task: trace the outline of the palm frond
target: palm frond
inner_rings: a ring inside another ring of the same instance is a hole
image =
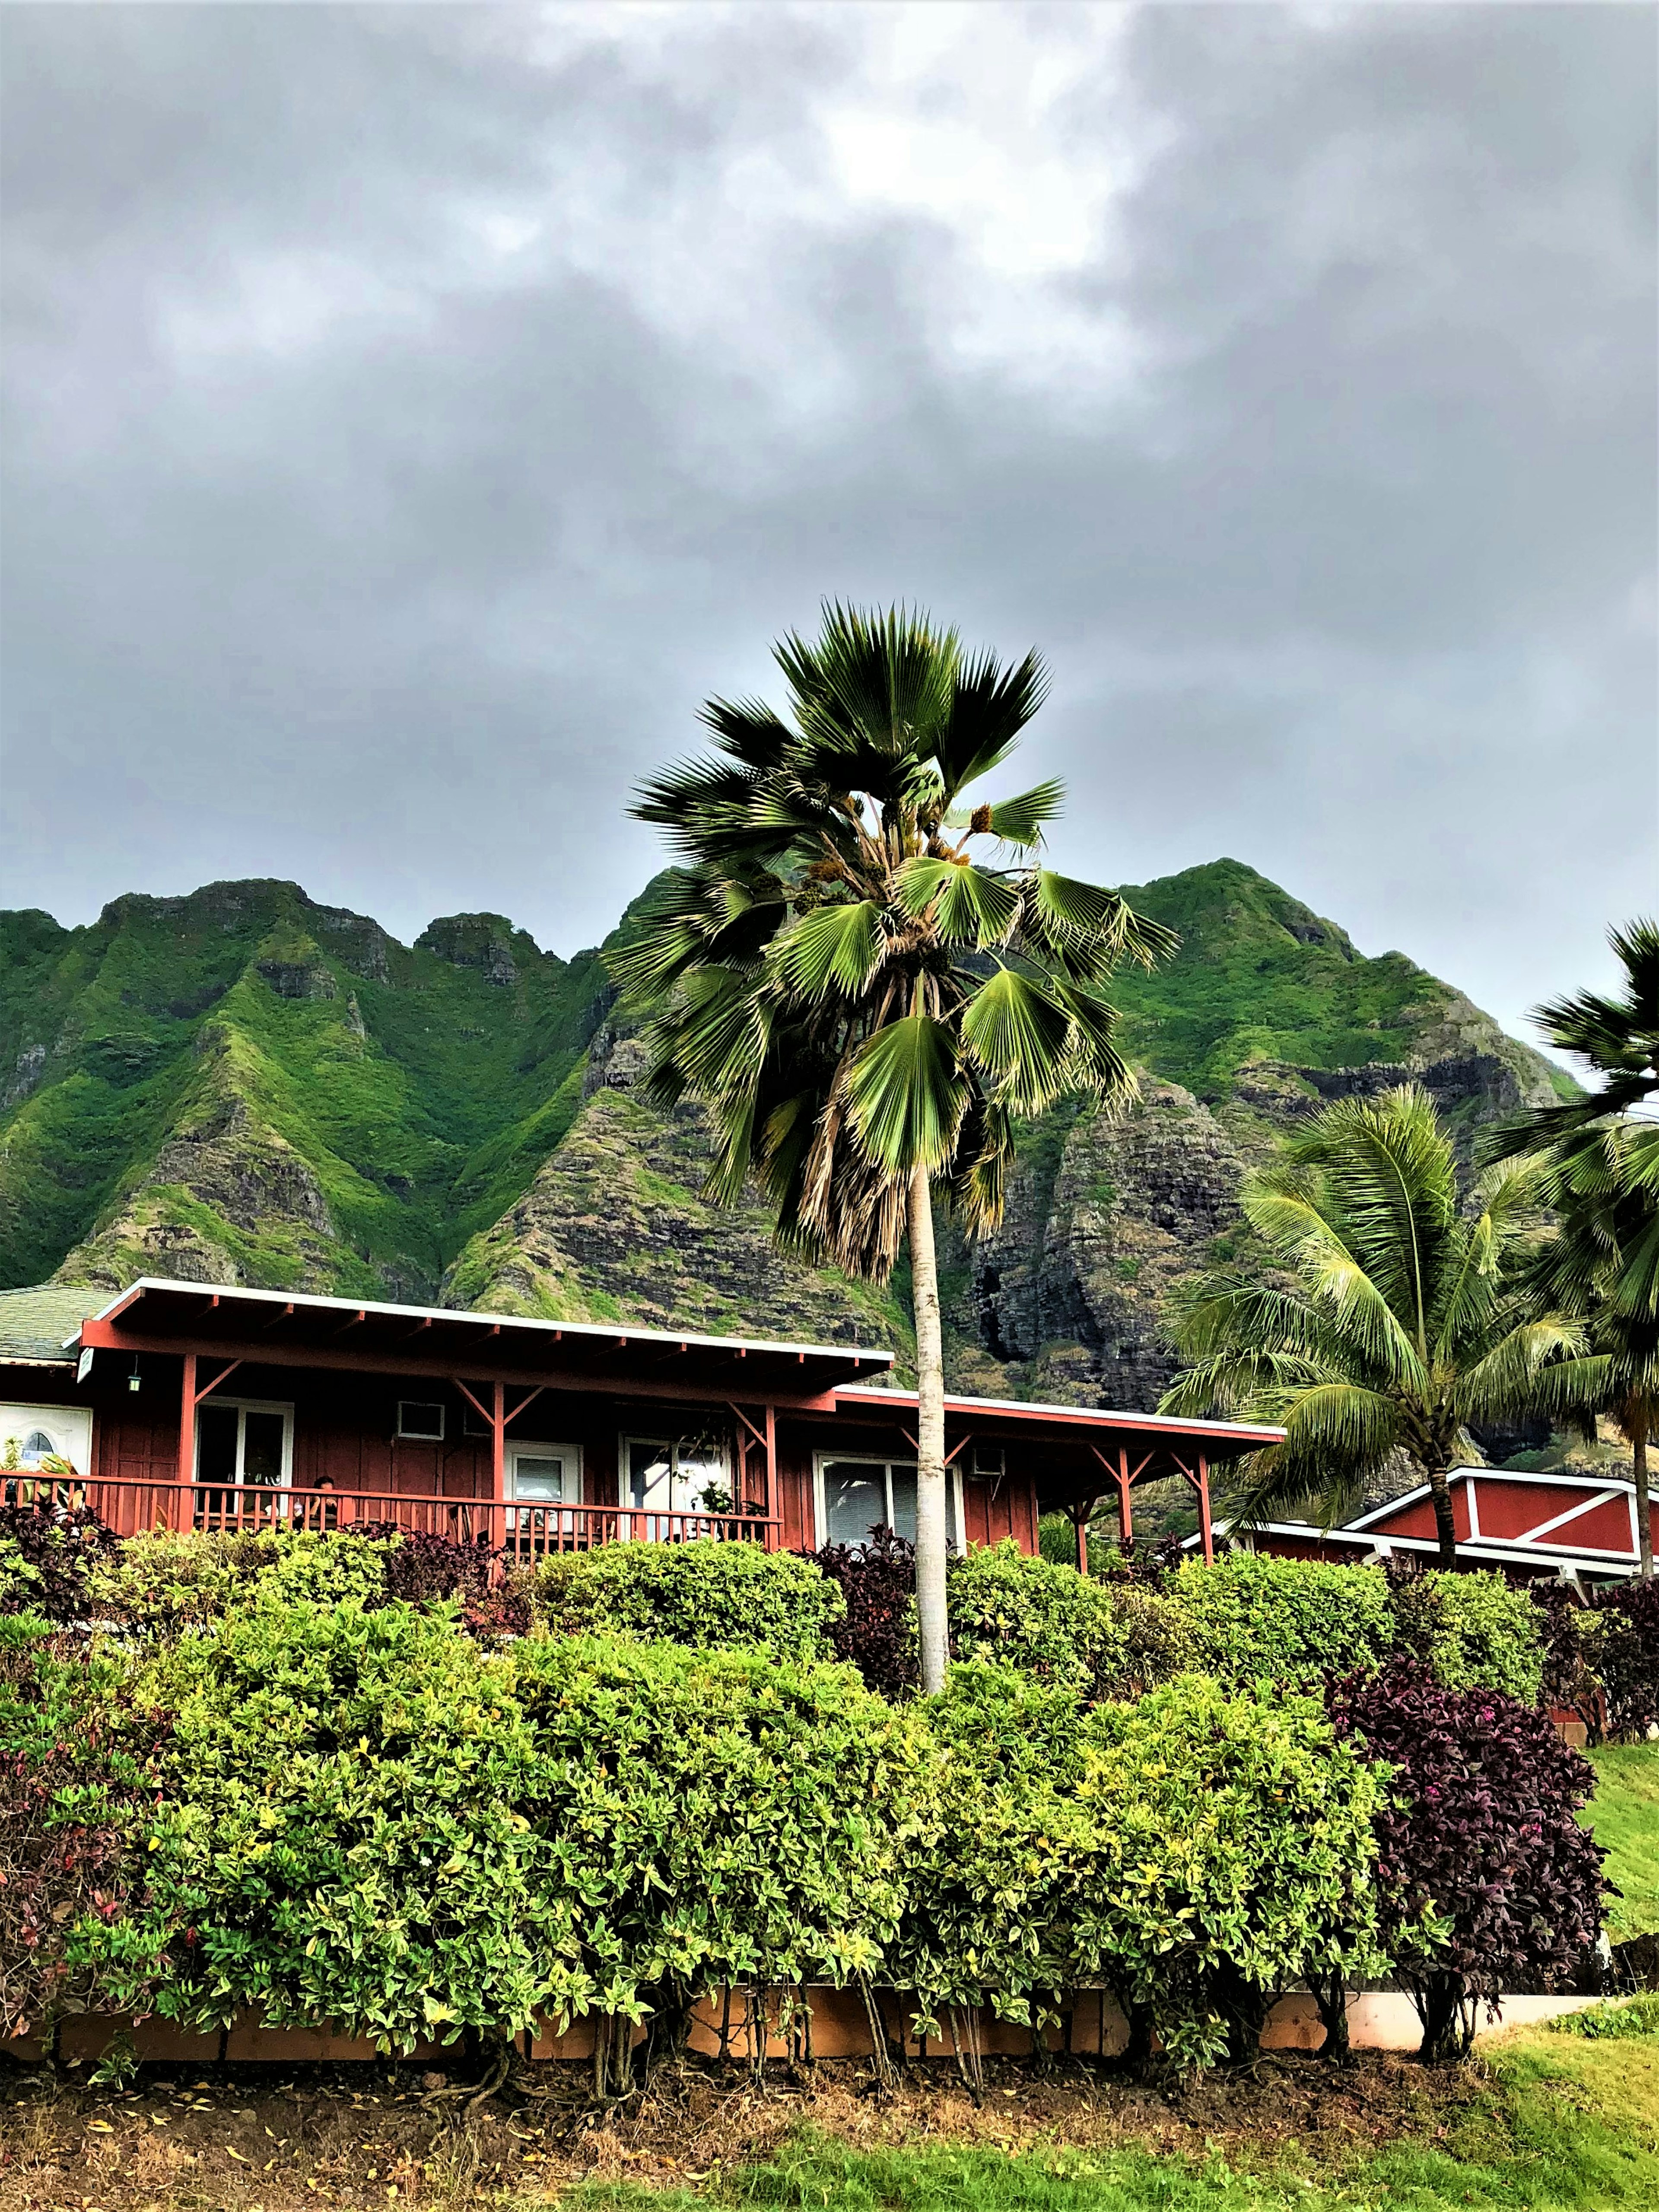
[[[1070,1087],[1073,1024],[1068,1012],[1035,983],[1005,968],[985,982],[969,1001],[960,1020],[960,1036],[965,1053],[988,1078],[998,1099],[1018,1114],[1034,1115],[1042,1111]]]
[[[1046,870],[1033,870],[1030,878],[1023,922],[1036,944],[1058,956],[1079,953],[1086,957],[1088,977],[1101,977],[1125,960],[1149,968],[1179,948],[1177,933],[1136,912],[1115,892]]]
[[[888,1023],[866,1039],[848,1063],[845,1081],[850,1118],[866,1155],[890,1176],[901,1179],[920,1166],[934,1172],[947,1166],[972,1095],[949,1027],[924,1015],[912,1014]]]
[[[883,960],[884,947],[877,905],[868,900],[844,905],[825,905],[806,909],[771,940],[768,958],[784,988],[816,1000],[835,988],[851,1000],[864,990]]]
[[[1004,945],[1018,915],[1019,893],[1003,880],[971,863],[920,855],[908,861],[895,875],[895,889],[901,908],[914,918],[929,917],[944,942],[985,950]]]
[[[993,803],[984,811],[986,830],[1005,844],[1029,848],[1042,843],[1044,826],[1059,817],[1064,811],[1065,787],[1059,780],[1049,780],[1014,798]],[[975,828],[978,817],[970,816],[969,828]]]
[[[935,734],[933,750],[939,768],[945,805],[949,807],[957,794],[1000,765],[1015,748],[1024,728],[1038,710],[1048,693],[1048,675],[1040,657],[1030,652],[1013,667],[1007,667],[988,652],[957,667],[947,715]]]

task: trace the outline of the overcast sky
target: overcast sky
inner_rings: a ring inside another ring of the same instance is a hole
[[[623,811],[634,778],[692,744],[700,697],[767,685],[769,641],[830,596],[918,601],[1008,653],[1038,645],[1054,674],[1029,765],[1070,779],[1061,863],[1110,882],[1136,881],[1230,854],[1346,924],[1364,951],[1403,949],[1517,1027],[1539,996],[1607,975],[1605,925],[1656,903],[1654,9],[1642,7],[4,7],[3,896],[80,922],[123,890],[176,893],[216,877],[283,875],[410,937],[436,913],[495,908],[565,953],[602,935],[659,856]]]

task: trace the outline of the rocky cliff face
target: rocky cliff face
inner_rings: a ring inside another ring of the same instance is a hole
[[[709,1139],[696,1109],[659,1115],[639,1095],[642,1050],[611,1014],[613,992],[597,952],[559,961],[499,915],[447,916],[405,948],[368,918],[318,905],[292,884],[215,884],[185,899],[119,898],[83,931],[35,913],[0,915],[0,1286],[46,1278],[114,1288],[141,1273],[757,1335],[879,1343],[908,1352],[903,1301],[780,1254],[759,1201],[718,1212],[700,1198]],[[1059,1109],[1024,1132],[1002,1228],[973,1252],[944,1237],[951,1376],[958,1388],[1150,1409],[1174,1372],[1165,1322],[1170,1291],[1229,1248],[1241,1174],[1323,1100],[1422,1080],[1464,1142],[1493,1115],[1554,1096],[1561,1078],[1457,993],[1396,954],[1364,958],[1341,931],[1240,863],[1223,861],[1132,890],[1134,902],[1181,932],[1182,951],[1156,974],[1121,978],[1124,1047],[1145,1074],[1140,1102],[1121,1115]]]
[[[953,1301],[957,1333],[1001,1371],[1000,1393],[1057,1401],[1152,1408],[1174,1375],[1175,1363],[1161,1322],[1169,1291],[1207,1261],[1234,1218],[1243,1157],[1212,1114],[1179,1085],[1146,1082],[1139,1103],[1125,1113],[1090,1112],[1031,1142],[1013,1182],[1004,1224],[969,1256],[967,1290]]]
[[[690,1105],[664,1115],[638,1095],[646,1060],[639,1039],[605,1024],[592,1040],[577,1118],[521,1198],[489,1229],[471,1240],[445,1279],[444,1303],[551,1318],[628,1320],[646,1327],[892,1347],[903,1338],[903,1321],[886,1295],[781,1252],[758,1196],[732,1210],[714,1207],[699,1194],[713,1152],[703,1115]]]

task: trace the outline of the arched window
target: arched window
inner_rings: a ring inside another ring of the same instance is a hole
[[[55,1455],[58,1448],[52,1437],[44,1431],[35,1430],[28,1434],[22,1443],[21,1456],[27,1461]]]

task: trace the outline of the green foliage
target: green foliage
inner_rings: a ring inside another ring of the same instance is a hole
[[[1449,1689],[1494,1688],[1528,1705],[1539,1703],[1543,1663],[1543,1638],[1539,1610],[1526,1590],[1511,1589],[1500,1573],[1431,1571],[1421,1577],[1434,1603],[1426,1657],[1437,1680]],[[1402,1602],[1397,1589],[1394,1599],[1397,1613]]]
[[[1376,1853],[1371,1822],[1382,1797],[1376,1772],[1356,1752],[1336,1742],[1320,1703],[1266,1686],[1231,1698],[1214,1680],[1188,1674],[1132,1706],[1099,1708],[1091,1726],[1103,1751],[1080,1784],[1079,1798],[1110,1842],[1111,1871],[1104,1887],[1091,1887],[1079,1905],[1079,1952],[1092,1974],[1116,1988],[1127,2008],[1146,2009],[1169,2053],[1180,2063],[1206,2063],[1224,2053],[1253,2060],[1268,2008],[1290,1981],[1340,1973],[1352,1981],[1382,1970],[1371,1873]]]
[[[538,1570],[533,1584],[533,1601],[549,1626],[559,1633],[620,1632],[707,1649],[759,1647],[781,1658],[805,1662],[830,1657],[830,1632],[846,1613],[841,1589],[810,1560],[793,1553],[764,1552],[757,1544],[701,1539],[684,1544],[622,1543],[585,1553],[551,1555]]]
[[[1044,1558],[1026,1558],[1012,1540],[975,1549],[951,1563],[947,1583],[951,1647],[958,1659],[994,1662],[1091,1699],[1131,1696],[1179,1671],[1187,1649],[1181,1620],[1151,1593],[1104,1585]]]
[[[100,1621],[143,1636],[166,1636],[219,1619],[235,1603],[379,1603],[385,1591],[386,1543],[346,1531],[322,1533],[283,1528],[242,1534],[155,1530],[129,1538],[102,1556],[88,1576],[88,1594]]]
[[[1189,1560],[1166,1583],[1164,1595],[1190,1637],[1191,1665],[1232,1688],[1267,1680],[1299,1688],[1313,1688],[1328,1670],[1340,1674],[1376,1667],[1393,1647],[1395,1630],[1387,1584],[1380,1570],[1288,1559],[1241,1551],[1218,1559],[1211,1565]]]
[[[155,1530],[129,1537],[106,1555],[88,1577],[88,1595],[96,1619],[134,1634],[164,1637],[220,1618],[257,1562],[256,1538],[204,1532]]]
[[[1233,1698],[1206,1679],[1185,1675],[1134,1705],[1082,1709],[1073,1697],[1002,1668],[959,1666],[929,1710],[945,1758],[939,1827],[931,1857],[918,1867],[901,1954],[904,1975],[933,2033],[941,2008],[989,2001],[1003,2016],[1024,2021],[1051,2016],[1062,1990],[1103,1982],[1182,2065],[1252,2052],[1275,1996],[1296,1977],[1380,1971],[1371,1871],[1378,1781],[1360,1755],[1336,1742],[1318,1703],[1266,1688]]]
[[[927,1793],[927,1753],[914,1728],[840,1668],[793,1668],[761,1652],[711,1655],[624,1642],[533,1640],[493,1656],[459,1634],[440,1610],[257,1605],[156,1655],[137,1692],[172,1717],[163,1798],[144,1815],[150,1887],[145,1908],[123,1928],[85,1930],[88,1954],[136,1990],[162,1976],[154,2002],[163,2016],[207,2024],[255,2003],[276,2023],[327,2020],[399,2049],[430,2030],[523,2029],[539,2015],[650,2018],[668,2033],[702,1988],[724,1982],[839,1981],[873,1967],[900,1915],[900,1863]]]
[[[1577,2013],[1561,2016],[1549,2024],[1553,2032],[1592,2040],[1659,2036],[1659,1992],[1649,1992],[1617,2004],[1604,2004]]]

